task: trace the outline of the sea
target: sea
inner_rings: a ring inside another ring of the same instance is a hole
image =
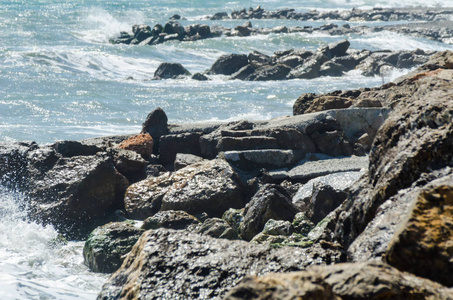
[[[138,133],[148,113],[159,107],[165,111],[171,124],[208,121],[261,120],[292,114],[292,105],[299,95],[306,92],[328,92],[333,90],[377,86],[394,79],[409,70],[396,70],[386,76],[364,77],[354,70],[338,78],[325,77],[311,80],[248,82],[232,80],[220,75],[212,76],[210,81],[201,82],[189,79],[165,80],[159,81],[151,80],[158,65],[163,62],[179,62],[192,73],[206,71],[221,54],[236,53],[247,54],[255,50],[269,55],[276,51],[303,48],[313,51],[325,44],[347,38],[354,49],[384,50],[453,50],[453,45],[383,31],[366,35],[332,36],[319,33],[275,34],[246,37],[221,37],[191,42],[171,42],[154,46],[116,45],[108,42],[122,31],[130,32],[133,24],[165,24],[175,13],[182,17],[181,24],[186,25],[195,23],[231,27],[244,24],[244,20],[209,21],[206,17],[217,12],[226,12],[260,6],[267,10],[292,8],[297,11],[384,7],[422,6],[453,7],[453,0],[432,1],[418,0],[289,0],[285,1],[269,0],[237,1],[215,0],[100,0],[0,0],[0,142],[35,141],[43,146],[62,140],[76,140],[109,135]],[[92,273],[84,264],[82,255],[83,241],[58,242],[58,234],[52,226],[44,227],[28,220],[23,210],[25,199],[21,193],[0,186],[0,299],[64,299],[94,299],[108,275]],[[253,27],[296,26],[319,26],[331,22],[342,25],[337,21],[251,20]],[[379,26],[384,22],[356,22],[349,25]]]

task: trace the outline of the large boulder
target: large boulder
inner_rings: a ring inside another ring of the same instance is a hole
[[[125,256],[132,248],[137,241],[144,230],[139,229],[130,224],[123,222],[112,222],[97,228],[92,232],[86,241],[83,250],[84,262],[93,272],[111,273],[117,270],[121,265]]]
[[[250,299],[327,299],[331,300],[342,299],[427,299],[451,299],[453,292],[441,285],[429,280],[419,278],[411,274],[405,273],[385,264],[379,263],[347,263],[328,266],[315,266],[301,272],[297,272],[278,274],[270,274],[259,277],[255,276],[246,277],[226,295],[225,299],[229,300]]]
[[[257,81],[280,80],[285,80],[291,69],[290,67],[284,64],[277,64],[275,65],[265,65],[255,70],[253,74],[249,75],[245,80],[250,81]]]
[[[148,133],[152,138],[154,142],[153,145],[153,153],[156,154],[158,153],[159,145],[159,140],[162,135],[168,134],[168,118],[162,108],[156,108],[155,110],[148,114],[145,121],[142,126],[142,134]]]
[[[159,142],[159,160],[162,165],[167,165],[175,163],[176,155],[179,153],[191,154],[199,156],[201,155],[201,151],[200,144],[199,140],[202,135],[202,132],[190,132],[192,133],[171,134],[162,136]]]
[[[332,43],[328,45],[332,58],[335,57],[342,56],[346,55],[346,51],[347,51],[350,45],[350,42],[347,40],[343,40],[341,41]]]
[[[179,63],[161,63],[158,67],[154,74],[154,78],[157,79],[174,79],[180,76],[187,76],[191,75],[190,72]]]
[[[244,241],[232,241],[224,239],[218,239],[203,235],[178,231],[160,229],[145,232],[132,250],[119,270],[113,274],[103,287],[97,299],[117,299],[121,298],[138,299],[148,298],[153,299],[222,299],[225,294],[245,276],[253,273],[257,274],[301,270],[312,264],[331,263],[339,262],[344,258],[341,251],[322,247],[318,245],[306,249],[294,248],[288,256],[288,249],[272,249],[266,246],[250,244]]]
[[[210,70],[211,74],[215,74],[230,75],[236,72],[248,64],[248,60],[247,55],[239,54],[230,54],[228,55],[224,55],[220,56],[212,66]]]
[[[135,152],[139,154],[143,157],[145,158],[150,157],[150,156],[153,152],[153,148],[154,144],[153,140],[150,134],[146,133],[142,133],[131,137],[123,141],[119,144],[117,146],[118,148],[126,150],[130,150]]]
[[[275,185],[264,185],[253,197],[245,207],[243,224],[241,224],[240,231],[243,238],[250,241],[255,235],[262,231],[266,223],[269,219],[292,221],[299,210],[295,207],[286,191],[282,187]]]
[[[133,218],[144,219],[156,213],[160,210],[182,210],[194,215],[205,212],[212,216],[221,216],[223,212],[230,208],[242,208],[244,205],[244,198],[241,183],[238,176],[226,161],[222,160],[212,160],[191,165],[172,173],[153,178],[149,178],[132,185],[128,189],[125,196],[125,204],[128,215]]]

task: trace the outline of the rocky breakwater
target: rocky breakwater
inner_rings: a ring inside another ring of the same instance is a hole
[[[448,20],[453,13],[453,8],[422,7],[392,8],[383,8],[377,7],[370,9],[337,10],[331,11],[321,11],[313,10],[306,12],[296,12],[295,9],[285,9],[274,11],[268,11],[259,6],[258,7],[233,11],[229,14],[226,12],[219,12],[207,18],[211,20],[238,19],[288,19],[304,21],[313,20],[340,20],[352,22],[357,21],[425,21]]]
[[[350,43],[347,39],[320,47],[315,51],[310,51],[303,49],[293,49],[276,52],[271,56],[255,51],[248,54],[228,54],[220,56],[214,63],[208,71],[203,74],[197,73],[193,75],[179,63],[162,63],[155,72],[154,79],[167,79],[186,78],[190,76],[195,80],[209,80],[210,75],[226,75],[232,80],[259,81],[301,79],[311,79],[326,76],[339,77],[352,70],[359,70],[363,76],[386,76],[394,69],[405,69],[415,67],[427,62],[434,52],[417,49],[413,51],[374,51],[349,49]]]

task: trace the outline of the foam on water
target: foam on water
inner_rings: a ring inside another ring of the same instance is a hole
[[[32,300],[55,299],[69,300],[76,299],[94,299],[107,276],[90,272],[87,267],[83,265],[83,258],[82,254],[83,242],[70,242],[66,244],[59,242],[57,233],[52,226],[43,226],[27,220],[26,215],[22,207],[25,200],[22,194],[10,191],[0,185],[0,299],[28,299]]]

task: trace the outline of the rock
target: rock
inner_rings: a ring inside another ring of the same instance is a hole
[[[217,60],[212,66],[210,70],[211,74],[217,74],[230,75],[240,70],[240,69],[248,64],[248,59],[246,55],[240,54],[230,54],[228,55],[223,55],[217,59]]]
[[[244,137],[224,137],[220,138],[216,148],[217,148],[218,152],[235,150],[260,149],[279,149],[279,146],[276,139],[272,137],[260,136],[246,136]]]
[[[117,270],[121,265],[125,256],[132,248],[144,231],[126,223],[112,222],[97,228],[92,232],[86,241],[83,249],[84,263],[94,272],[111,273]]]
[[[191,79],[199,81],[208,81],[209,79],[208,77],[203,74],[199,73],[195,73],[191,78]]]
[[[438,73],[415,79],[402,82],[400,87],[403,91],[411,87],[411,97],[403,97],[395,106],[388,118],[379,130],[374,140],[370,154],[369,178],[358,183],[352,190],[350,196],[342,205],[342,209],[329,227],[333,230],[331,237],[346,247],[348,247],[374,217],[379,206],[399,191],[412,185],[423,173],[453,165],[452,151],[453,139],[453,129],[450,115],[453,110],[451,101],[447,101],[451,95],[453,70],[443,70]]]
[[[60,154],[64,157],[85,156],[95,155],[95,154],[104,150],[94,145],[86,145],[85,143],[77,141],[62,141],[56,143],[51,146],[56,152]]]
[[[297,55],[290,55],[279,58],[278,61],[280,63],[288,66],[291,68],[295,68],[303,64],[304,60],[304,59]]]
[[[157,79],[174,79],[178,77],[179,76],[187,76],[191,75],[189,71],[182,66],[181,64],[177,63],[161,63],[157,69],[154,74],[154,78]]]
[[[257,51],[253,51],[248,55],[249,65],[250,63],[253,67],[258,68],[265,66],[270,66],[268,65],[272,64],[272,60],[269,56],[264,54]]]
[[[350,42],[347,40],[343,40],[341,41],[329,44],[328,47],[330,51],[332,58],[334,57],[338,57],[346,55],[346,51],[347,51],[350,45]]]
[[[319,96],[313,93],[304,93],[296,100],[293,106],[293,114],[296,115],[304,114],[306,110],[310,107],[313,102],[313,101]]]
[[[169,21],[169,22],[165,24],[163,29],[163,33],[170,35],[176,34],[178,38],[178,39],[182,40],[185,34],[185,30],[184,28],[179,22],[175,21]]]
[[[179,178],[178,183],[166,193],[162,201],[162,210],[183,210],[193,214],[204,212],[211,216],[221,216],[228,208],[242,208],[244,204],[242,187],[237,175],[225,160],[214,160],[206,162],[192,165],[178,171],[173,176],[174,179]]]
[[[201,155],[201,150],[199,141],[202,133],[198,132],[192,132],[194,133],[189,133],[173,134],[165,135],[160,138],[159,151],[159,161],[162,165],[166,166],[174,163],[177,153],[182,153],[191,154],[199,156]]]
[[[290,71],[288,75],[288,79],[294,78],[301,79],[312,79],[318,77],[319,75],[321,65],[317,60],[313,59],[309,59],[301,65],[298,66]]]
[[[453,251],[453,178],[451,175],[449,182],[444,185],[439,185],[421,192],[413,205],[412,210],[400,225],[388,246],[385,257],[385,261],[400,270],[409,272],[419,276],[431,279],[449,287],[453,287],[453,279],[451,275],[453,271],[453,263],[452,259]]]
[[[236,26],[234,29],[234,31],[238,32],[235,34],[238,36],[245,37],[250,36],[251,32],[250,28],[246,26]]]
[[[311,221],[316,224],[326,217],[329,213],[339,206],[347,197],[347,193],[341,190],[337,190],[328,185],[318,182],[313,187],[313,193],[310,200],[313,210],[313,214],[311,218]]]
[[[341,109],[350,107],[353,103],[350,98],[333,96],[321,96],[314,99],[311,104],[303,113],[309,113],[316,112],[333,109]],[[298,110],[302,109],[299,105]]]
[[[139,154],[143,157],[146,158],[151,156],[153,152],[153,147],[154,143],[152,138],[150,134],[146,133],[141,133],[143,134],[136,135],[125,140],[116,146],[121,149],[130,150],[135,152]]]
[[[253,150],[231,151],[227,151],[223,153],[221,157],[225,158],[228,162],[242,169],[247,170],[251,170],[259,168],[263,168],[276,169],[282,168],[294,165],[298,161],[303,157],[305,153],[295,150],[288,150],[266,149],[261,150]]]
[[[292,222],[292,226],[293,226],[295,232],[303,235],[307,235],[315,226],[311,220],[306,216],[305,212],[300,212],[295,215],[295,216]]]
[[[292,221],[294,217],[299,211],[292,203],[286,191],[278,185],[265,185],[257,192],[246,206],[244,213],[244,220],[240,228],[241,235],[244,239],[249,241],[257,234],[262,231],[267,221],[271,219]]]
[[[352,148],[350,143],[346,135],[342,132],[340,124],[335,120],[331,118],[327,118],[319,122],[314,123],[310,125],[306,128],[306,132],[316,145],[317,152],[324,153],[328,155],[335,156],[348,156],[352,155]]]
[[[208,38],[212,36],[211,28],[207,25],[204,25],[197,24],[193,25],[190,25],[186,27],[185,26],[185,31],[186,35],[191,37],[190,38],[191,40],[202,39]]]
[[[250,81],[259,81],[278,80],[282,80],[286,79],[286,78],[289,73],[291,69],[290,67],[284,64],[277,64],[272,66],[268,65],[263,66],[255,70],[252,74],[248,76],[245,80]]]
[[[175,171],[179,170],[185,167],[193,164],[198,163],[205,161],[203,158],[192,154],[178,153],[177,152],[174,164],[174,167]]]
[[[133,151],[120,149],[111,148],[108,153],[113,157],[113,161],[116,169],[123,175],[128,179],[128,181],[133,183],[142,180],[146,177],[146,170],[147,162],[137,153]]]
[[[246,277],[235,287],[228,292],[224,299],[228,300],[247,299],[345,299],[424,299],[428,298],[443,299],[452,299],[452,291],[434,282],[419,278],[411,274],[401,272],[394,268],[382,263],[346,263],[328,266],[315,266],[301,272],[270,274],[259,277],[255,276]]]
[[[236,72],[231,75],[231,79],[245,80],[247,78],[254,73],[256,69],[252,65],[248,64],[247,65],[241,68]]]
[[[228,14],[225,12],[217,12],[219,13],[215,13],[211,18],[210,16],[210,20],[220,20],[228,18]]]
[[[150,26],[146,25],[134,25],[133,24],[132,29],[134,35],[133,38],[137,40],[137,43],[141,42],[148,38],[153,36]]]
[[[210,236],[214,238],[220,238],[232,240],[239,239],[238,233],[228,224],[225,220],[217,218],[210,218],[205,220],[201,226],[195,232]]]
[[[84,234],[91,231],[96,219],[102,217],[111,209],[115,208],[115,170],[112,159],[104,153],[91,156],[60,157],[49,170],[39,169],[39,165],[29,166],[29,173],[27,193],[33,201],[30,202],[30,217],[45,224],[52,224],[62,233],[72,237]]]
[[[29,152],[34,150],[34,156],[37,156],[37,164],[39,164],[38,169],[45,169],[45,171],[50,170],[59,158],[55,151],[55,150],[48,148],[40,149],[36,143],[22,142],[17,143],[0,143],[0,183],[5,186],[13,189],[22,187],[27,184],[27,168]]]
[[[200,221],[195,217],[191,215],[184,211],[177,211],[170,210],[166,211],[161,211],[152,216],[145,219],[141,227],[141,228],[145,230],[162,228],[166,228],[178,230],[186,229],[191,226],[200,224]]]
[[[338,77],[342,76],[345,71],[347,71],[345,67],[341,64],[335,62],[331,60],[322,64],[319,72],[320,76],[325,76]]]
[[[240,234],[240,226],[243,221],[244,213],[244,209],[238,209],[230,208],[223,214],[222,219],[226,221],[234,230]]]
[[[256,274],[300,270],[312,264],[318,264],[329,261],[329,263],[339,262],[344,258],[339,250],[324,248],[317,245],[306,249],[298,248],[291,249],[291,256],[286,249],[272,249],[266,246],[256,245],[241,241],[230,241],[187,232],[160,229],[145,232],[127,257],[121,268],[107,281],[97,299],[117,299],[121,297],[138,298],[149,298],[194,299],[201,298],[219,300],[245,276],[252,272]]]
[[[294,229],[290,221],[278,220],[269,219],[264,226],[262,233],[264,234],[273,235],[277,235],[290,236],[294,231]]]
[[[148,115],[145,121],[142,126],[142,134],[147,133],[151,136],[154,142],[153,149],[153,153],[157,155],[159,148],[159,140],[161,136],[168,134],[168,119],[164,111],[160,108],[156,108],[155,110]]]

